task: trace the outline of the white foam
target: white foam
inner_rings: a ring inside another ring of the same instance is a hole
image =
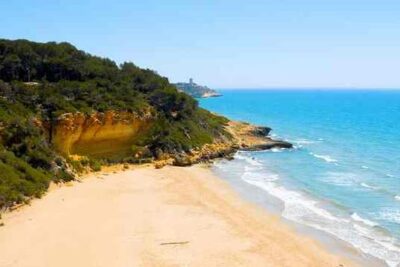
[[[275,181],[279,179],[279,176],[275,174],[263,174],[252,171],[245,171],[243,175],[242,174],[242,179],[246,180],[249,183],[251,183],[256,182],[254,183],[261,182],[271,182]]]
[[[268,151],[270,151],[275,153],[282,152],[285,150],[282,148],[273,148]]]
[[[356,213],[353,213],[351,216],[352,219],[358,222],[360,222],[366,225],[373,227],[378,226],[379,224],[364,218],[363,218]]]
[[[384,208],[378,213],[378,217],[381,219],[394,223],[400,224],[400,211],[399,209],[391,208]]]
[[[246,156],[240,153],[237,153],[235,156],[236,159],[240,159],[245,161],[251,165],[256,166],[262,166],[262,163],[251,157]]]
[[[394,198],[395,199],[399,201],[400,201],[400,195],[395,195]]]
[[[364,165],[362,165],[361,168],[364,169],[369,169],[369,167]]]
[[[292,209],[287,209],[286,207],[284,213],[294,216],[308,214],[311,212],[320,215],[320,216],[334,221],[339,220],[328,212],[316,206],[317,202],[310,199],[308,199],[298,192],[289,190],[283,187],[270,182],[265,182],[266,179],[248,179],[248,175],[245,173],[242,177],[242,179],[249,183],[254,185],[263,189],[272,195],[284,201],[285,207],[289,206],[294,208]],[[301,208],[302,211],[297,214],[297,208]],[[306,207],[308,211],[302,208]],[[264,176],[270,176],[271,174]],[[275,173],[275,177],[278,177]],[[292,212],[293,214],[289,214]]]
[[[380,187],[370,185],[366,183],[363,182],[359,184],[361,185],[361,186],[369,189],[378,190],[379,188]]]
[[[329,163],[333,163],[337,162],[337,160],[333,158],[328,155],[321,155],[310,152],[310,155],[314,156],[316,158],[321,159]]]
[[[294,144],[293,148],[295,149],[299,149],[303,148],[303,147],[308,145],[313,144],[320,142],[321,141],[314,141],[306,139],[297,139],[299,140],[294,140],[290,141]]]
[[[326,172],[320,179],[326,183],[338,186],[354,186],[358,184],[358,180],[359,178],[356,174],[348,172]]]
[[[300,145],[305,145],[317,143],[317,141],[315,141],[304,139],[297,139],[299,140],[294,140],[293,142]]]

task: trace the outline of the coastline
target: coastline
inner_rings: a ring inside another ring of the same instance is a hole
[[[349,92],[344,93],[332,90],[322,92],[303,90],[297,92],[236,90],[235,92],[227,90],[222,100],[205,100],[201,102],[202,107],[225,116],[262,125],[270,125],[274,130],[272,137],[290,141],[294,146],[293,150],[285,150],[273,149],[269,151],[253,152],[238,152],[234,162],[223,162],[216,164],[215,169],[223,169],[224,178],[228,180],[231,173],[237,181],[252,185],[246,189],[251,194],[258,190],[264,195],[268,194],[271,198],[261,204],[269,211],[282,207],[275,213],[296,226],[304,229],[306,233],[323,240],[323,244],[342,244],[346,253],[354,248],[360,253],[360,259],[369,264],[359,264],[363,266],[396,266],[400,263],[399,234],[399,204],[397,186],[399,179],[396,170],[396,158],[398,151],[391,149],[399,130],[392,127],[393,121],[390,116],[397,95],[369,92],[365,103],[371,103],[371,109],[360,109],[356,106],[348,105],[363,93]],[[377,123],[368,123],[362,120],[345,118],[349,114],[354,114],[354,118],[369,118]],[[378,122],[377,117],[382,118],[382,124]],[[355,153],[347,153],[350,149]],[[348,108],[348,113],[343,111]]]
[[[316,241],[296,232],[274,215],[269,214],[260,208],[241,199],[226,182],[214,175],[211,170],[202,165],[183,168],[166,166],[159,171],[149,166],[140,166],[129,170],[110,173],[92,174],[78,185],[61,187],[51,191],[40,200],[34,200],[32,205],[4,215],[5,226],[0,227],[1,266],[186,266],[285,266],[355,266],[355,264],[342,257],[330,253]]]
[[[273,216],[277,216],[284,224],[288,225],[298,233],[306,236],[318,241],[330,252],[348,259],[359,266],[372,267],[382,266],[383,267],[388,266],[384,261],[371,255],[361,251],[348,242],[345,241],[334,235],[302,223],[293,221],[284,217],[285,203],[280,199],[270,194],[270,193],[259,187],[247,182],[241,178],[241,175],[231,175],[238,170],[232,170],[230,175],[221,169],[221,165],[227,164],[226,160],[222,159],[217,161],[212,165],[211,170],[218,177],[227,183],[239,196],[241,198],[263,209],[267,213]]]

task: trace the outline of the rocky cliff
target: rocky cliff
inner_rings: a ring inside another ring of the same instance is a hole
[[[274,148],[291,148],[294,146],[290,143],[285,141],[273,139],[268,135],[272,129],[268,127],[261,126],[257,126],[244,122],[230,121],[226,128],[228,132],[230,132],[233,138],[233,141],[239,149],[244,150],[252,151],[273,149]]]
[[[56,149],[63,155],[67,157],[72,156],[85,156],[93,158],[101,158],[122,159],[133,155],[132,146],[141,136],[148,134],[148,130],[151,126],[154,119],[151,115],[141,116],[132,113],[108,111],[104,113],[97,112],[90,115],[86,115],[82,113],[67,113],[62,115],[53,123],[52,127],[47,126],[50,131],[49,138]],[[262,150],[274,148],[291,148],[292,146],[289,142],[271,139],[268,135],[271,129],[267,127],[256,126],[242,122],[231,121],[226,125],[226,129],[231,135],[231,139],[225,138],[216,140],[212,143],[185,152],[181,151],[177,151],[174,153],[165,153],[161,151],[153,156],[153,160],[157,160],[159,166],[170,164],[181,166],[185,166],[212,159],[224,157],[231,158],[234,152],[238,150]]]
[[[165,157],[164,160],[156,162],[156,167],[161,167],[167,164],[172,164],[178,166],[188,166],[192,164],[219,158],[225,158],[232,159],[235,152],[239,150],[254,151],[266,150],[276,148],[285,149],[289,149],[293,147],[291,143],[281,140],[277,140],[273,139],[268,136],[272,128],[261,126],[256,126],[245,122],[229,121],[225,128],[231,135],[230,139],[224,139],[216,140],[211,144],[207,144],[200,148],[192,150],[186,153],[179,153]]]
[[[82,155],[94,157],[122,157],[127,156],[131,153],[131,147],[134,141],[141,135],[145,134],[151,125],[153,119],[150,115],[146,116],[139,116],[133,113],[108,111],[104,113],[97,112],[90,115],[86,115],[82,113],[67,113],[58,117],[51,129],[50,137],[51,142],[60,153],[65,156],[76,155]]]

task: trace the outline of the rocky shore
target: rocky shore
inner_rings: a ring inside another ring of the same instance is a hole
[[[261,150],[266,150],[276,148],[284,148],[286,149],[294,147],[291,143],[281,140],[276,140],[269,137],[269,134],[272,129],[268,127],[261,126],[257,126],[244,122],[230,121],[227,127],[227,129],[233,137],[234,141],[237,145],[240,150],[256,151]]]
[[[166,165],[183,166],[189,166],[198,163],[207,161],[218,158],[224,158],[231,159],[233,158],[233,154],[239,150],[254,151],[266,150],[275,148],[282,149],[289,149],[293,147],[291,143],[281,140],[275,140],[268,136],[272,128],[261,126],[257,126],[244,122],[230,121],[226,127],[226,130],[231,134],[232,138],[229,140],[218,140],[212,144],[208,144],[198,149],[194,149],[187,153],[179,153],[172,155],[168,155],[160,160],[156,160],[155,164],[156,168],[160,168]]]

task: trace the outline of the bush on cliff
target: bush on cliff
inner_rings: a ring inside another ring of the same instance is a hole
[[[156,119],[148,131],[140,140],[136,140],[132,148],[146,149],[146,158],[149,153],[155,156],[157,150],[169,153],[186,151],[210,143],[216,138],[229,137],[223,127],[227,120],[198,107],[197,101],[183,93],[179,93],[169,81],[152,70],[142,69],[129,62],[118,65],[110,59],[97,57],[77,49],[69,43],[37,43],[24,40],[13,41],[0,39],[0,208],[23,201],[33,196],[40,196],[47,188],[50,181],[64,181],[72,178],[65,160],[55,160],[61,158],[54,150],[51,143],[51,128],[58,116],[68,112],[82,112],[88,114],[95,112],[103,112],[108,110],[132,112],[140,116],[151,114]],[[79,171],[82,167],[82,163],[67,159],[70,167]],[[99,162],[89,158],[89,165],[96,170],[100,168]],[[104,159],[109,162],[115,159]]]

